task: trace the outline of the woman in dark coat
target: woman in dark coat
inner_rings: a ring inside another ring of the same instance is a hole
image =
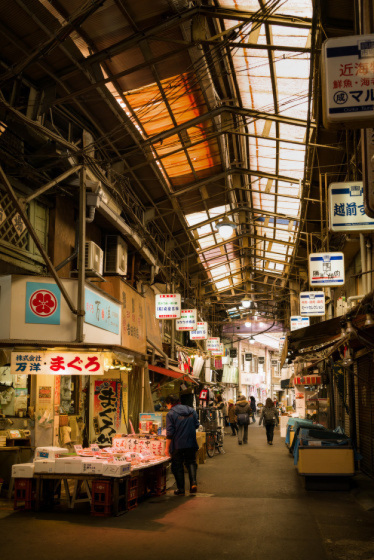
[[[232,436],[236,436],[238,429],[236,418],[234,402],[231,398],[228,402],[228,414],[229,422],[232,432]]]
[[[254,424],[256,421],[255,417],[256,411],[256,401],[254,397],[255,396],[250,396],[250,404],[252,412],[252,416],[253,422]]]
[[[279,425],[279,418],[277,409],[275,407],[273,402],[271,398],[267,398],[265,406],[262,408],[261,415],[259,423],[260,425],[264,419],[264,424],[266,429],[267,441],[269,445],[272,445],[273,443],[274,428],[276,424]]]

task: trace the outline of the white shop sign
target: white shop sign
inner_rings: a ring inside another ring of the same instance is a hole
[[[176,320],[176,330],[181,331],[192,331],[196,329],[197,317],[197,309],[185,309],[181,310],[181,318]]]
[[[181,316],[181,294],[160,294],[155,296],[156,312],[156,319],[179,319]]]
[[[211,352],[212,356],[223,356],[224,354],[224,348],[223,343],[220,343],[217,349],[212,349]]]
[[[192,331],[190,331],[190,340],[205,340],[207,339],[208,329],[208,323],[206,322],[197,322],[196,330]]]
[[[309,256],[309,282],[310,286],[343,286],[345,281],[344,258],[343,252],[334,252],[332,253],[311,253]]]
[[[362,35],[360,36],[348,36],[328,39],[323,45],[322,49],[323,69],[323,117],[325,125],[334,124],[345,124],[349,126],[366,128],[373,126],[374,108],[374,35]]]
[[[300,316],[321,316],[325,315],[325,296],[324,292],[300,292]]]
[[[218,337],[212,337],[207,339],[207,351],[216,352],[218,352],[220,349],[220,338]]]
[[[368,217],[365,213],[363,197],[363,182],[349,182],[345,183],[332,183],[329,188],[329,222],[330,230],[337,232],[374,230],[374,219]]]
[[[291,328],[291,331],[297,330],[306,327],[310,325],[310,321],[309,317],[293,316],[292,315],[290,324]]]
[[[104,375],[104,353],[90,352],[58,352],[54,351],[32,352],[20,351],[11,353],[11,374],[17,375],[20,373],[24,374],[65,375],[93,375],[97,376]]]

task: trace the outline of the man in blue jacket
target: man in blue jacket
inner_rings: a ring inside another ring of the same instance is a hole
[[[197,414],[195,410],[188,406],[180,404],[179,398],[175,395],[170,395],[166,397],[166,405],[169,411],[166,417],[166,432],[167,436],[165,453],[171,457],[171,468],[177,484],[177,490],[173,493],[176,495],[185,495],[184,465],[185,463],[188,472],[190,483],[190,493],[197,493],[196,471],[197,473],[196,453],[198,446],[196,436],[196,431],[199,426],[199,422]]]

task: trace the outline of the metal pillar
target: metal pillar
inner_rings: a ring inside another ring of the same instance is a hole
[[[171,349],[171,359],[175,360],[175,321],[173,320],[171,320],[171,333],[170,337]],[[175,292],[175,282],[173,281],[171,286],[173,295]]]
[[[84,166],[80,171],[80,183],[79,206],[79,238],[78,261],[78,294],[77,319],[76,342],[83,342],[84,338],[83,331],[85,311],[85,251],[86,229],[86,170]]]

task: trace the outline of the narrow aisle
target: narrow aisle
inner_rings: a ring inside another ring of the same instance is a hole
[[[149,499],[134,510],[118,518],[92,518],[87,511],[62,511],[39,513],[0,511],[2,533],[10,536],[1,545],[2,560],[18,557],[30,560],[43,560],[53,556],[54,560],[66,560],[67,550],[70,560],[93,560],[119,556],[126,559],[136,560],[183,559],[194,558],[198,560],[236,558],[259,560],[269,557],[279,560],[371,560],[374,556],[374,512],[367,512],[356,502],[351,492],[305,492],[292,460],[277,429],[273,447],[267,445],[264,429],[256,424],[249,426],[249,445],[239,446],[236,438],[225,436],[225,454],[213,457],[198,469],[198,494],[194,496],[176,497],[171,490],[166,496]]]

